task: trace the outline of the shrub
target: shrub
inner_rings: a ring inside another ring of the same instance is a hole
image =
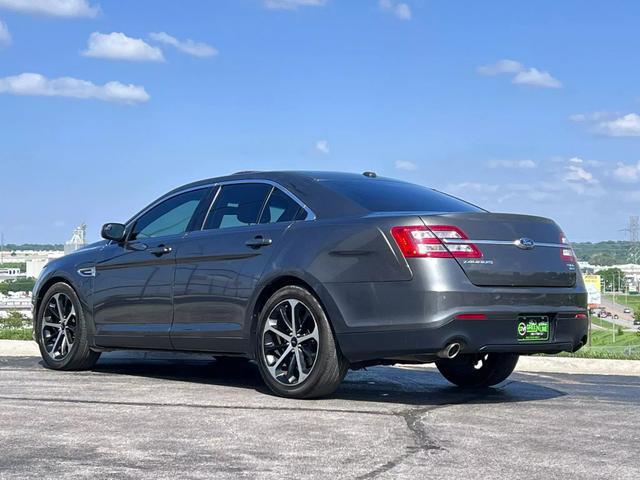
[[[18,311],[13,310],[8,312],[8,316],[5,318],[0,320],[0,323],[2,323],[2,326],[6,328],[24,328],[27,321],[27,317]]]

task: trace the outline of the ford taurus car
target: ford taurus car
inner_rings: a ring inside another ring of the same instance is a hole
[[[126,349],[205,352],[217,357],[242,357],[255,361],[266,384],[278,395],[296,398],[328,396],[338,387],[348,370],[379,364],[434,362],[446,379],[459,386],[485,388],[502,382],[512,373],[520,355],[577,351],[587,340],[587,294],[571,247],[556,222],[542,217],[491,212],[433,189],[376,175],[317,172],[245,172],[184,185],[162,196],[124,223],[106,223],[102,229],[103,241],[48,263],[34,290],[34,334],[46,366],[59,370],[91,369],[103,351]]]

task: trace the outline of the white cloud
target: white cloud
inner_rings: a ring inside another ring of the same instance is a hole
[[[197,42],[190,39],[182,41],[164,32],[158,32],[156,33],[150,33],[149,36],[154,41],[174,46],[174,47],[183,52],[198,57],[208,57],[217,55],[218,51],[212,46],[205,43]]]
[[[265,7],[269,9],[290,10],[296,10],[301,7],[314,6],[322,6],[326,5],[328,0],[264,0],[263,3]]]
[[[401,20],[410,20],[412,17],[412,13],[410,8],[408,4],[400,2],[398,3],[394,3],[393,0],[379,0],[379,4],[380,8],[391,13]]]
[[[489,194],[498,192],[500,187],[497,185],[478,182],[462,182],[460,183],[451,185],[447,188],[452,191],[462,193],[466,193]]]
[[[513,83],[527,85],[536,86],[546,88],[562,88],[562,83],[546,71],[540,71],[534,67],[529,69],[518,73],[513,79]]]
[[[149,101],[150,97],[142,86],[139,86],[112,81],[102,85],[97,85],[89,81],[68,77],[49,79],[40,74],[32,73],[25,73],[15,76],[0,78],[0,93],[5,93],[15,95],[44,96],[57,96],[84,99],[97,99],[105,101],[118,102],[132,104]]]
[[[89,37],[87,49],[82,53],[84,56],[120,60],[147,61],[165,61],[162,52],[159,48],[151,46],[141,39],[131,38],[120,32],[115,32],[108,34],[104,34],[97,32],[93,32]]]
[[[603,121],[597,124],[596,131],[605,135],[617,137],[636,137],[640,136],[640,115],[632,112],[621,117],[610,120]]]
[[[100,11],[99,5],[93,5],[86,0],[0,0],[0,7],[18,12],[42,14],[63,17],[96,17]]]
[[[398,160],[396,161],[395,162],[395,168],[399,170],[408,171],[414,171],[418,169],[418,166],[414,163],[410,161],[402,160]]]
[[[531,160],[526,159],[524,160],[492,160],[487,163],[490,168],[501,168],[524,169],[531,169],[536,167],[536,163]]]
[[[617,179],[624,182],[637,182],[640,178],[640,161],[636,165],[628,165],[623,163],[619,163],[617,167],[613,172],[613,176]]]
[[[567,166],[567,170],[563,178],[565,181],[576,182],[596,183],[597,181],[594,179],[593,174],[582,167],[575,164]]]
[[[569,116],[569,120],[575,123],[594,122],[610,118],[613,114],[606,112],[591,112],[593,113],[581,114],[574,114]]]
[[[6,24],[0,20],[0,47],[7,46],[11,44],[12,39],[10,33]]]
[[[553,77],[549,72],[541,71],[536,68],[528,68],[518,61],[507,59],[502,59],[493,64],[480,66],[477,70],[479,74],[492,76],[505,74],[509,75],[513,75],[512,83],[522,85],[527,85],[545,88],[561,88],[562,84],[559,80]]]
[[[328,141],[324,140],[318,140],[316,143],[315,147],[316,151],[317,151],[322,154],[327,155],[331,152],[329,146]]]
[[[513,60],[507,59],[502,59],[493,64],[485,65],[478,67],[477,72],[483,75],[490,75],[490,76],[502,74],[513,74],[521,72],[525,67],[519,62]]]

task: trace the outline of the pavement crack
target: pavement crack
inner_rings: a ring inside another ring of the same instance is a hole
[[[421,418],[426,414],[444,408],[466,404],[483,398],[482,394],[477,396],[468,397],[458,401],[445,403],[434,405],[428,407],[414,408],[395,413],[396,416],[403,418],[409,431],[412,435],[414,444],[405,448],[405,452],[382,465],[360,476],[356,477],[359,480],[366,480],[375,478],[382,474],[391,470],[404,462],[411,457],[421,452],[432,452],[445,451],[446,449],[430,436],[424,427]]]
[[[53,403],[67,403],[81,405],[98,405],[119,406],[142,407],[177,408],[190,408],[220,410],[245,410],[268,411],[297,411],[321,413],[325,412],[331,413],[359,414],[381,416],[397,416],[398,412],[388,412],[372,410],[364,410],[301,407],[293,405],[290,407],[251,406],[233,405],[214,405],[190,403],[169,403],[147,402],[110,401],[92,400],[85,400],[62,398],[29,397],[7,396],[0,396],[0,400],[10,400]]]

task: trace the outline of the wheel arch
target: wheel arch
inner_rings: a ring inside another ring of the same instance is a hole
[[[94,330],[92,311],[90,306],[84,297],[81,293],[81,289],[71,277],[63,272],[54,272],[49,276],[43,280],[42,284],[39,285],[33,301],[34,309],[33,311],[34,317],[33,321],[35,326],[40,307],[45,295],[52,286],[58,283],[64,283],[72,289],[78,298],[81,306],[87,327],[90,341],[92,341]]]
[[[332,297],[320,282],[306,276],[294,273],[284,273],[270,278],[261,286],[249,308],[249,321],[250,329],[248,333],[248,337],[250,341],[250,357],[255,358],[255,351],[257,330],[260,313],[262,309],[268,300],[276,291],[287,286],[297,286],[307,290],[314,295],[324,310],[339,347],[339,336],[335,334],[344,330],[344,321],[341,313]]]

